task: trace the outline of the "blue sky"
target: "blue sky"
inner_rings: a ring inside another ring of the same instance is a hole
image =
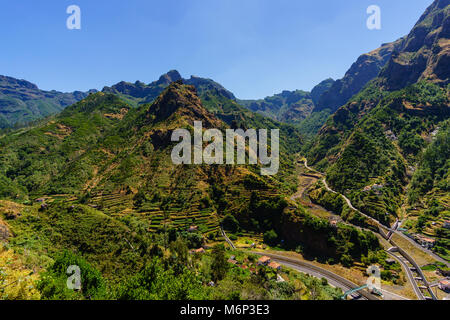
[[[26,79],[37,84],[41,89],[65,91],[99,89],[123,80],[151,82],[170,69],[177,69],[185,78],[194,75],[211,78],[223,85],[241,99],[260,98],[286,90],[302,89],[309,90],[317,83],[329,77],[341,78],[359,55],[377,48],[383,43],[392,41],[408,33],[432,0],[184,0],[41,0],[1,0],[0,5],[0,37],[2,44],[0,52],[0,74]],[[366,8],[373,4],[381,6],[382,30],[368,30]],[[81,8],[82,30],[68,30],[66,8],[73,3]]]

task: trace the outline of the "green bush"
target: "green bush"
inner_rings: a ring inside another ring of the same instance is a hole
[[[80,256],[68,251],[64,251],[56,258],[52,266],[42,274],[37,286],[43,299],[57,300],[78,299],[104,299],[106,296],[106,289],[105,282],[100,272],[93,267]],[[80,268],[81,276],[81,291],[76,291],[72,290],[67,287],[67,281],[69,276],[67,273],[69,266],[76,266]]]

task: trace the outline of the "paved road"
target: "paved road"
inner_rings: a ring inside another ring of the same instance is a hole
[[[318,173],[323,176],[322,180],[321,180],[324,184],[325,188],[330,192],[341,195],[346,202],[350,208],[356,211],[365,217],[374,222],[378,225],[380,225],[379,221],[365,214],[358,209],[353,206],[351,202],[346,196],[335,191],[329,187],[326,181],[326,174],[318,171],[308,166],[306,157],[304,160],[304,164],[307,169],[314,172]]]
[[[341,288],[344,292],[360,286],[340,276],[322,268],[316,266],[308,263],[301,260],[290,258],[280,255],[263,252],[249,251],[254,254],[269,256],[273,260],[283,265],[296,270],[310,275],[320,279],[323,278],[327,279],[329,284],[335,287]],[[379,298],[367,292],[360,291],[363,300],[379,300]]]
[[[354,207],[351,202],[346,196],[335,191],[331,189],[328,185],[326,181],[326,175],[315,170],[309,167],[307,163],[306,157],[304,160],[304,164],[306,168],[312,171],[320,173],[323,177],[322,181],[326,189],[331,192],[337,194],[341,195],[347,203],[351,209],[355,210],[362,215],[374,222],[377,226],[381,227],[381,223],[377,220],[363,213],[359,210]],[[418,248],[424,251],[425,249],[411,239],[410,239],[403,234],[398,232],[399,231],[389,229],[389,231],[399,234],[404,237],[405,237]],[[408,275],[410,282],[419,298],[420,299],[424,296],[420,293],[416,292],[417,284],[414,278]],[[426,253],[434,257],[438,257],[437,255],[433,254],[427,250]],[[422,279],[425,284],[427,284],[426,278],[424,276]],[[409,267],[407,267],[407,272],[411,273]],[[411,256],[410,259],[414,259]],[[440,259],[440,261],[444,259]]]
[[[450,267],[450,263],[433,252],[425,248],[424,248],[419,244],[410,238],[403,234],[403,233],[396,230],[391,230],[395,233],[407,240],[411,243],[417,248],[427,254],[431,256],[438,261],[443,263],[448,267]],[[316,172],[324,176],[322,180],[324,184],[326,189],[331,192],[336,194],[340,194],[339,193],[331,189],[328,185],[326,181],[325,174],[318,171],[314,169],[309,167],[307,163],[307,159],[305,157],[304,163],[305,167],[309,170],[315,172]],[[378,221],[375,219],[363,213],[359,210],[354,207],[351,202],[346,196],[341,194],[341,195],[350,207],[369,219],[380,225]]]
[[[232,248],[232,249],[236,249],[235,245],[233,243],[228,237],[222,227],[220,227],[221,232],[225,240]]]
[[[308,263],[304,261],[275,254],[271,254],[260,252],[255,252],[251,252],[260,255],[265,255],[272,258],[275,261],[281,264],[296,270],[310,275],[320,279],[323,278],[327,279],[328,283],[333,286],[341,289],[345,292],[352,289],[360,286],[330,271]],[[382,289],[383,297],[386,300],[409,300],[408,298],[401,296],[386,290]],[[358,291],[362,296],[362,300],[380,300],[380,298],[366,291]]]
[[[390,252],[388,252],[388,254],[401,264],[406,271],[406,274],[411,284],[416,295],[419,300],[425,300],[425,299],[422,293],[417,284],[413,274],[412,273],[409,266],[407,265],[405,261],[394,254]]]
[[[356,211],[363,216],[372,221],[378,225],[380,225],[379,221],[365,214],[358,209],[353,206],[351,202],[346,196],[335,191],[331,189],[328,185],[326,181],[326,180],[325,176],[322,180],[326,189],[331,192],[335,194],[339,194],[346,202],[350,208]]]
[[[289,258],[275,254],[271,254],[253,251],[248,251],[255,254],[268,256],[279,263],[293,269],[310,275],[320,279],[323,278],[327,279],[328,283],[333,286],[341,289],[345,292],[358,287],[358,285],[330,271],[297,259]],[[406,298],[385,290],[381,290],[386,300],[409,300]],[[365,291],[359,291],[362,297],[361,300],[379,300],[380,298],[372,294]],[[237,249],[221,227],[220,229],[222,234],[227,243],[234,249]]]
[[[302,272],[307,273],[318,278],[325,278],[332,285],[341,288],[344,292],[359,286],[340,276],[322,268],[307,263],[301,260],[293,259],[274,254],[251,252],[261,255],[265,255],[270,257],[281,264]],[[406,271],[409,280],[416,294],[420,300],[424,300],[425,298],[418,287],[413,275],[408,265],[401,259],[389,252],[388,252],[391,256],[402,264]],[[378,225],[381,225],[377,220],[363,213],[354,207],[349,199],[343,195],[331,189],[328,185],[325,178],[325,176],[322,180],[327,190],[336,194],[340,194],[345,200],[350,207],[369,219],[373,221]],[[406,298],[385,290],[381,290],[386,300],[409,300]],[[369,300],[380,300],[376,296],[364,291],[360,291],[363,298]],[[228,244],[234,249],[237,249],[221,227],[221,233]],[[307,159],[305,159],[304,164],[307,169],[318,173],[324,176],[325,175],[311,168],[307,164]],[[403,236],[407,238],[405,235],[401,234]],[[413,241],[408,238],[408,240]]]
[[[395,231],[394,233],[400,236],[408,241],[417,248],[422,251],[431,256],[436,260],[443,263],[448,267],[450,267],[450,263],[439,256],[437,255],[433,252],[423,247],[415,241],[399,231]]]

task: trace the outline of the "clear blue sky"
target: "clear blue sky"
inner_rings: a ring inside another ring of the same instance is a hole
[[[0,4],[0,38],[2,42],[0,53],[0,74],[26,79],[37,84],[41,89],[65,91],[99,89],[123,80],[151,82],[170,69],[177,69],[185,78],[194,75],[211,78],[222,84],[241,98],[261,98],[281,91],[299,89],[310,90],[315,84],[328,77],[341,78],[358,56],[407,34],[432,0],[188,0],[18,0],[10,1],[2,0]],[[66,8],[72,4],[80,5],[82,15],[82,30],[68,30],[66,26]],[[382,12],[382,29],[369,31],[366,27],[367,7],[373,4],[380,5]]]

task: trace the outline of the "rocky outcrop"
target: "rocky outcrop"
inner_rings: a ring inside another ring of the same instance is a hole
[[[390,59],[392,54],[400,44],[401,40],[396,41],[396,42],[384,44],[379,48],[366,54],[361,55],[348,71],[343,78],[334,82],[330,89],[328,91],[321,95],[313,112],[319,112],[328,109],[333,113],[340,107],[347,103],[351,97],[360,92],[368,82],[377,77],[382,69]]]
[[[104,87],[102,91],[106,93],[112,93],[118,95],[124,96],[128,99],[132,99],[137,104],[151,103],[173,82],[181,81],[186,84],[194,86],[200,94],[204,92],[208,91],[232,100],[236,100],[235,96],[229,91],[219,84],[210,79],[203,78],[192,76],[188,79],[183,79],[179,72],[175,70],[172,70],[167,73],[160,76],[158,80],[148,84],[138,81],[134,83],[125,82],[121,82],[110,87]]]
[[[336,81],[330,78],[321,82],[312,89],[311,93],[311,97],[313,101],[314,104],[317,105],[322,95],[332,88],[335,82]]]
[[[396,49],[386,67],[381,73],[380,77],[385,88],[389,90],[397,90],[421,80],[427,80],[444,86],[450,83],[449,79],[450,75],[450,0],[436,0],[425,12],[416,24],[408,36],[402,40],[401,44]]]

